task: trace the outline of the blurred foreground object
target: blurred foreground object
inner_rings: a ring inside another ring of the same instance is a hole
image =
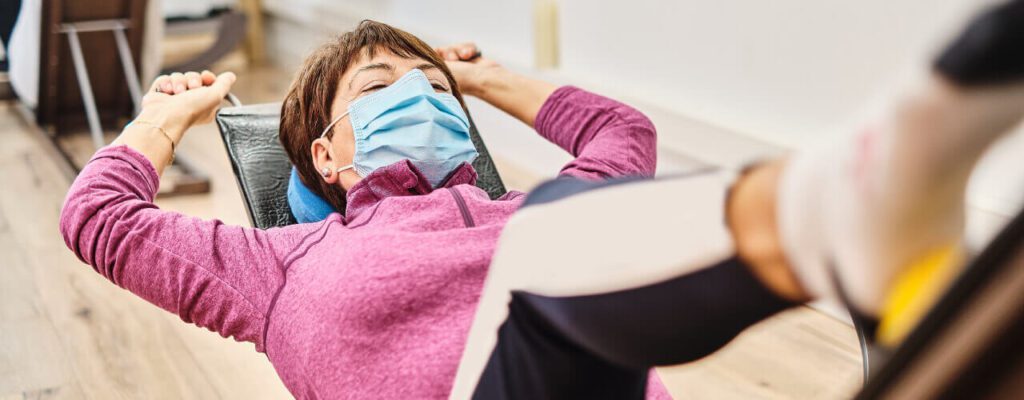
[[[1024,338],[1024,210],[1014,219],[987,248],[976,257],[916,327],[867,383],[859,399],[891,398],[902,399],[935,398],[1015,399],[1024,397],[1024,343],[1019,339]]]

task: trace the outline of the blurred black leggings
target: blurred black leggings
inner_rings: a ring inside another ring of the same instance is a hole
[[[21,0],[0,0],[0,41],[4,42],[5,47],[9,42],[11,34],[21,7]]]
[[[0,41],[5,47],[5,51],[9,47],[10,39],[17,17],[20,11],[21,4],[21,0],[0,0]],[[0,62],[0,71],[7,71],[8,60],[5,56]]]
[[[739,260],[734,258],[708,268],[667,281],[639,288],[611,293],[573,297],[548,297],[522,292],[514,292],[509,307],[509,317],[499,330],[498,343],[489,360],[474,394],[474,399],[643,399],[650,366],[677,364],[697,360],[719,349],[746,328],[780,311],[795,305],[766,290]]]

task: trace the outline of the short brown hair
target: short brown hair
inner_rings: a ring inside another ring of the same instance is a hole
[[[305,61],[291,85],[282,105],[279,138],[301,180],[309,189],[323,198],[340,212],[345,213],[346,192],[337,185],[327,184],[315,168],[310,152],[312,142],[319,137],[331,118],[331,108],[341,76],[363,52],[371,58],[378,51],[389,51],[400,57],[424,59],[437,67],[448,79],[453,95],[462,103],[462,98],[457,83],[445,63],[430,46],[418,38],[404,31],[376,21],[364,20],[356,28],[317,48]]]

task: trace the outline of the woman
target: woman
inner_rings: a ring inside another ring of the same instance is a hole
[[[563,178],[537,187],[504,229],[451,398],[508,399],[559,398],[616,399],[642,398],[649,367],[696,361],[718,350],[746,328],[778,312],[817,298],[840,299],[883,345],[897,346],[927,309],[964,263],[965,191],[973,167],[992,143],[1020,124],[1024,113],[1024,54],[1018,49],[1024,36],[1024,0],[1017,0],[992,8],[975,20],[913,85],[857,130],[824,148],[752,167],[738,178],[715,170],[686,177],[604,183],[581,183]],[[630,218],[593,222],[602,209],[626,202],[635,210]],[[575,237],[552,245],[552,237]],[[921,289],[913,297],[907,287]]]
[[[523,121],[575,157],[559,174],[592,180],[629,175],[652,176],[655,164],[655,129],[646,117],[623,104],[571,87],[561,87],[519,76],[483,58],[462,62],[477,52],[471,45],[434,50],[412,35],[380,23],[368,21],[315,51],[306,61],[283,103],[280,136],[304,184],[338,211],[322,221],[267,230],[228,226],[158,209],[152,202],[163,169],[173,158],[174,148],[191,125],[210,121],[220,101],[235,82],[234,74],[187,73],[158,78],[144,99],[141,113],[111,145],[97,152],[72,185],[61,216],[61,232],[70,250],[114,283],[191,322],[237,340],[255,343],[257,351],[265,352],[289,390],[298,398],[445,398],[449,393],[499,231],[524,197],[515,191],[493,201],[476,186],[461,93],[476,95]],[[668,397],[659,385],[651,397]]]

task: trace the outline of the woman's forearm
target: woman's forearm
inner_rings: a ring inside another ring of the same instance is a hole
[[[544,103],[537,115],[534,126],[538,134],[573,155],[575,159],[563,167],[560,174],[573,176],[584,179],[603,179],[622,176],[654,176],[657,156],[656,145],[656,130],[652,122],[641,112],[620,102],[571,86],[563,86],[552,93]]]
[[[173,159],[173,152],[187,129],[187,123],[178,119],[165,117],[143,111],[132,123],[125,127],[120,136],[111,145],[125,145],[137,151],[146,157],[152,164],[156,170],[158,175],[162,175],[164,168],[170,164]]]
[[[481,71],[478,90],[472,94],[520,120],[530,126],[534,126],[538,112],[548,98],[558,87],[557,85],[524,76],[501,67],[497,66]]]
[[[205,220],[158,208],[153,202],[159,183],[148,156],[126,145],[104,147],[86,164],[69,189],[61,214],[59,229],[65,243],[77,257],[111,282],[170,312],[177,314],[184,320],[217,332],[223,336],[256,343],[257,349],[263,351],[265,317],[278,282],[283,282],[281,259],[293,251],[299,240],[321,226],[317,224],[295,225],[269,232],[251,228],[226,225],[216,220]],[[129,126],[122,138],[131,141],[145,136]]]

